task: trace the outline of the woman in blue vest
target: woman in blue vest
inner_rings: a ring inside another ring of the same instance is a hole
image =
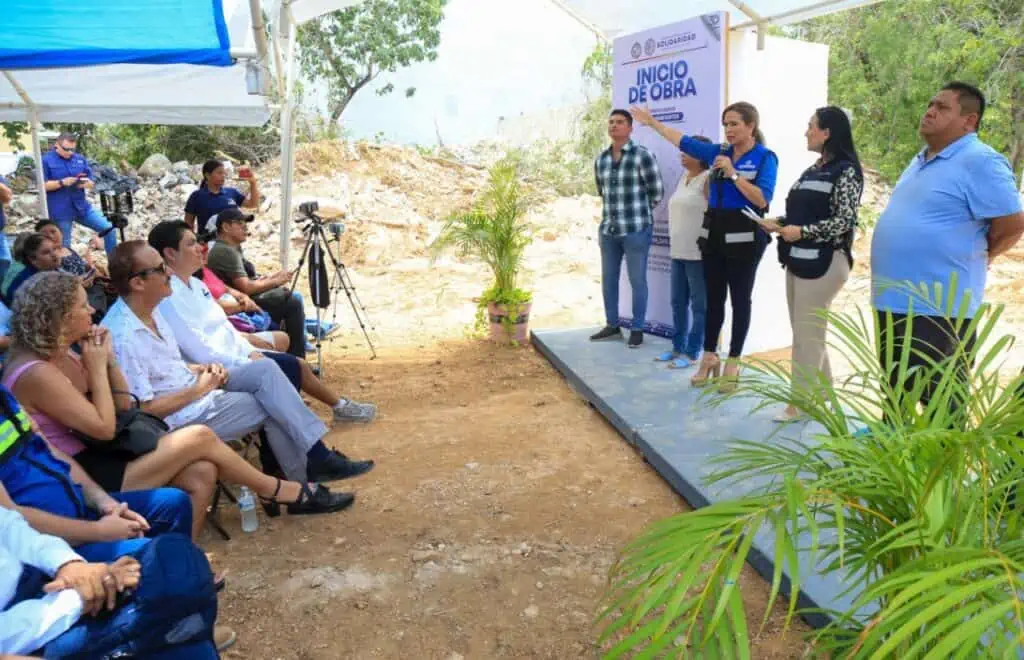
[[[808,150],[820,153],[820,158],[802,174],[787,196],[785,216],[765,224],[766,229],[779,234],[778,252],[780,262],[786,270],[786,291],[793,335],[792,374],[794,390],[806,389],[818,382],[821,374],[831,383],[832,377],[826,345],[827,322],[819,316],[821,310],[827,310],[848,279],[853,262],[852,246],[863,185],[863,174],[854,144],[850,122],[844,111],[834,105],[818,109],[810,119],[806,133]],[[775,421],[782,423],[798,421],[803,414],[791,403]]]
[[[634,119],[650,127],[690,156],[713,164],[708,208],[699,241],[704,266],[707,300],[704,351],[699,370],[690,381],[696,386],[704,385],[721,374],[719,389],[724,392],[735,390],[739,374],[739,361],[750,325],[752,294],[757,268],[771,236],[747,214],[763,217],[771,201],[776,183],[778,160],[775,154],[764,146],[764,137],[759,127],[759,113],[751,103],[739,102],[726,107],[721,117],[727,144],[706,144],[656,120],[646,108],[632,109]],[[727,295],[732,304],[732,328],[728,358],[723,374],[716,348],[724,321]]]

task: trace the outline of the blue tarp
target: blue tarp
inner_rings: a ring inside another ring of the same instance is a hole
[[[151,64],[172,64],[177,63],[222,66],[231,66],[230,43],[221,0],[10,0],[1,0],[0,5],[0,70],[60,68],[122,63]]]

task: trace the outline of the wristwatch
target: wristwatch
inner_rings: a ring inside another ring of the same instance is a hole
[[[739,177],[738,173],[734,172],[731,176],[730,178],[734,183],[738,181]]]

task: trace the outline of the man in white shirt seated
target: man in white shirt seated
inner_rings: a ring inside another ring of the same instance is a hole
[[[307,407],[283,373],[272,360],[256,360],[228,369],[219,364],[190,365],[184,360],[172,330],[156,307],[171,294],[169,271],[160,255],[143,241],[129,241],[120,245],[111,253],[109,267],[112,282],[121,295],[105,316],[102,325],[109,329],[117,357],[132,393],[140,399],[144,410],[165,420],[172,429],[189,424],[204,424],[225,440],[235,439],[263,427],[268,441],[284,475],[293,480],[325,482],[357,476],[372,469],[374,461],[354,461],[322,444],[328,428]]]
[[[31,528],[14,506],[0,484],[0,654],[26,654],[35,652],[69,629],[85,614],[97,614],[105,609],[112,609],[118,592],[138,585],[138,562],[130,557],[122,557],[113,564],[88,563],[61,538],[42,534]]]
[[[171,271],[171,295],[160,303],[158,310],[171,328],[184,357],[193,364],[218,363],[230,368],[247,364],[252,360],[271,358],[294,385],[332,408],[334,422],[371,422],[376,415],[376,406],[344,399],[331,392],[313,373],[306,361],[287,353],[254,350],[253,346],[231,323],[204,283],[191,275],[201,269],[203,260],[201,246],[191,228],[183,221],[160,222],[150,232],[147,243],[160,254]]]

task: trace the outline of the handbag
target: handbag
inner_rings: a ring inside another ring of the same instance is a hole
[[[123,392],[114,392],[115,395],[119,394],[132,396],[136,406],[116,413],[115,435],[111,441],[97,440],[76,430],[75,435],[91,448],[107,451],[128,453],[135,457],[142,456],[156,449],[159,440],[169,431],[169,427],[164,420],[142,410],[139,406],[139,400],[134,394]]]

